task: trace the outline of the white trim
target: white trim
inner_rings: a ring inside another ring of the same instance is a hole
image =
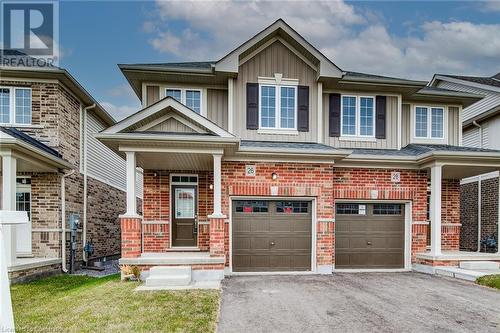
[[[232,134],[234,127],[234,79],[232,78],[228,78],[228,132]]]
[[[33,96],[31,87],[15,86],[6,86],[0,85],[0,89],[9,89],[9,123],[0,123],[0,126],[10,125],[10,127],[32,127],[33,117]],[[30,123],[16,123],[16,90],[28,90],[30,95]]]
[[[258,96],[259,100],[258,102],[259,108],[258,112],[259,128],[260,131],[270,130],[274,134],[286,134],[286,131],[296,131],[298,136],[297,125],[298,119],[298,80],[296,80],[296,84],[290,83],[294,79],[282,79],[280,74],[276,73],[274,78],[259,78],[259,91]],[[262,127],[262,87],[271,87],[275,88],[275,127]],[[281,88],[290,88],[294,89],[294,128],[281,127]]]
[[[342,94],[340,97],[341,106],[340,104],[341,126],[341,135],[339,139],[344,140],[355,139],[356,141],[364,139],[372,139],[366,141],[376,141],[375,133],[376,131],[376,99],[374,95],[347,94]],[[372,119],[373,117],[372,124],[373,135],[361,135],[361,98],[367,98],[372,99],[373,103],[372,112],[373,110]],[[344,114],[343,105],[344,107],[343,98],[346,97],[355,97],[355,134],[344,134]]]
[[[499,177],[499,171],[495,171],[493,172],[487,173],[476,176],[468,177],[461,180],[460,183],[461,185],[471,183],[478,182],[480,178],[481,180],[482,181]]]
[[[341,136],[337,138],[340,140],[338,141],[349,141],[366,142],[375,142],[378,140],[374,137],[362,136]]]
[[[248,275],[261,275],[284,274],[288,274],[292,275],[299,274],[314,274],[318,273],[316,256],[317,236],[317,206],[318,202],[317,197],[300,197],[266,196],[242,196],[239,195],[235,196],[229,196],[229,214],[228,218],[229,228],[229,266],[227,272],[230,275],[236,275],[244,272],[233,272],[232,243],[233,245],[232,229],[233,223],[232,219],[233,211],[233,200],[256,200],[277,201],[281,200],[300,201],[307,201],[311,202],[311,207],[312,211],[311,218],[312,227],[311,232],[312,242],[311,247],[311,271],[285,272],[248,272]]]
[[[429,104],[425,105],[417,104],[410,104],[411,122],[411,140],[410,138],[411,143],[427,143],[434,144],[438,143],[447,144],[449,135],[448,134],[449,129],[448,125],[449,117],[449,110],[447,105],[437,105]],[[425,108],[427,111],[427,137],[416,137],[416,108]],[[432,137],[432,108],[437,109],[443,109],[443,137]]]
[[[317,143],[323,143],[323,130],[324,132],[323,125],[323,86],[322,82],[318,82],[317,89]]]
[[[289,129],[270,128],[259,128],[257,131],[258,134],[278,135],[299,135],[299,131],[297,130],[292,129],[288,130]]]
[[[387,271],[395,272],[400,271],[406,271],[411,270],[411,259],[412,255],[411,251],[412,239],[412,215],[413,205],[411,200],[393,200],[371,199],[335,199],[335,203],[367,203],[371,204],[376,203],[397,203],[405,205],[405,226],[404,237],[405,241],[404,250],[404,268],[387,269]],[[367,271],[376,271],[376,269],[367,269]],[[334,268],[334,272],[341,271]],[[335,236],[335,230],[334,233]]]
[[[200,133],[204,133],[208,132],[204,129],[192,123],[191,123],[184,118],[181,117],[173,113],[169,113],[165,115],[137,129],[137,131],[146,131],[151,128],[167,120],[172,118],[176,120],[189,128],[190,128],[196,132]]]

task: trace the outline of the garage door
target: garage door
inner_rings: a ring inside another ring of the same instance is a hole
[[[336,208],[335,241],[335,268],[404,268],[404,230],[405,226],[404,205],[388,203],[367,204],[359,203],[337,203]]]
[[[289,271],[306,271],[311,270],[311,201],[280,201],[258,200],[238,200],[233,202],[232,219],[232,249],[233,271],[238,272]]]

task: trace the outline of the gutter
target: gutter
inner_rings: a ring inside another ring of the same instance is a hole
[[[83,109],[83,136],[84,144],[83,149],[84,153],[83,168],[84,186],[83,201],[83,227],[82,244],[83,248],[82,253],[83,262],[87,263],[88,259],[86,253],[84,249],[87,241],[87,216],[88,202],[87,198],[88,194],[88,188],[87,165],[88,158],[87,154],[88,152],[87,135],[87,120],[88,110],[95,108],[96,104],[95,103],[89,106],[88,106]]]
[[[68,273],[68,270],[66,266],[66,207],[65,203],[66,199],[65,182],[66,177],[70,176],[75,173],[75,169],[73,169],[67,173],[63,174],[61,178],[61,218],[62,226],[61,224],[62,229],[61,238],[62,236],[61,243],[61,248],[62,266],[62,270],[64,273]]]

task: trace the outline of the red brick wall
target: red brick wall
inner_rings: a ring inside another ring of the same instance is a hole
[[[442,250],[459,250],[460,236],[460,180],[445,180],[442,181],[442,212],[441,216],[442,220]]]
[[[129,218],[123,217],[120,219],[121,231],[121,258],[130,258],[139,257],[141,254],[141,218]]]

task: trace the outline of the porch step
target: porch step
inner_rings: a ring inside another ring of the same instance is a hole
[[[145,281],[145,285],[148,287],[157,287],[188,286],[191,282],[192,279],[191,274],[191,266],[173,266],[169,267],[161,266],[155,266],[150,269],[149,274]]]
[[[470,270],[496,270],[500,269],[500,263],[491,261],[461,261],[460,264],[460,268]]]
[[[488,274],[489,273],[468,270],[456,267],[441,266],[435,268],[435,274],[438,275],[470,281],[476,281],[476,279],[483,276]]]

